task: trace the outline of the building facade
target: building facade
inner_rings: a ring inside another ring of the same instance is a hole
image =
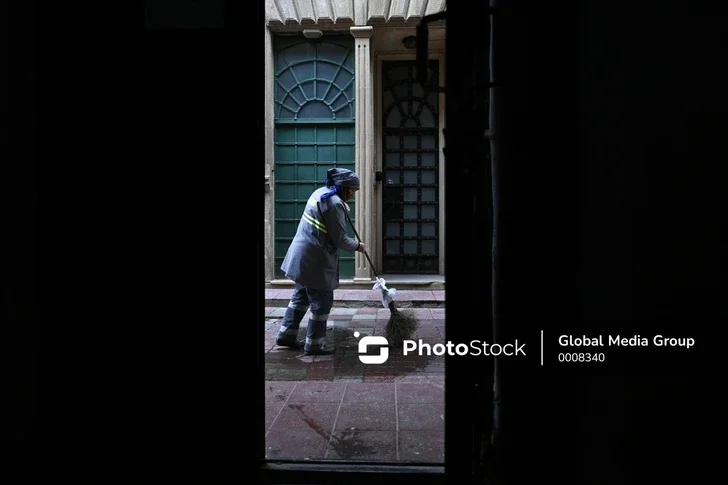
[[[439,281],[444,273],[444,158],[442,152],[445,96],[416,82],[414,39],[416,26],[424,16],[445,11],[445,0],[266,0],[266,95],[265,220],[265,277],[268,284],[285,284],[279,266],[294,235],[309,194],[323,184],[327,168],[335,166],[355,170],[361,178],[361,188],[351,206],[352,218],[379,274]],[[434,23],[429,28],[429,85],[444,86],[445,25]],[[341,282],[370,282],[374,275],[364,255],[341,252]]]

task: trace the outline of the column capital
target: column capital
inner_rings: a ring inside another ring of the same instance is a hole
[[[350,32],[354,38],[370,38],[373,34],[373,26],[350,26]]]

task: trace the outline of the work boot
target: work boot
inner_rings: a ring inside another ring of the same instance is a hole
[[[335,353],[335,348],[331,347],[331,348],[320,347],[322,348],[311,349],[304,352],[306,356],[320,356],[331,355]]]
[[[303,345],[302,343],[295,340],[295,338],[291,339],[287,339],[277,338],[276,343],[277,346],[286,347],[293,349],[300,349],[304,346]]]

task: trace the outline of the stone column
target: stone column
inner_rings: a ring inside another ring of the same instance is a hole
[[[266,82],[264,95],[266,100],[265,123],[265,200],[264,204],[265,210],[265,221],[264,236],[265,240],[264,253],[264,276],[266,284],[274,279],[276,270],[275,266],[274,211],[274,143],[275,124],[274,107],[274,56],[272,44],[272,34],[266,26],[265,31],[265,76]]]
[[[350,28],[350,32],[355,38],[355,108],[356,112],[355,127],[355,161],[356,171],[360,178],[361,186],[356,198],[355,213],[357,232],[367,247],[370,258],[375,261],[375,255],[371,253],[374,222],[371,215],[377,209],[374,199],[374,182],[373,150],[374,136],[373,111],[374,96],[373,91],[373,78],[371,56],[371,38],[373,31],[373,26],[355,26]],[[355,256],[355,282],[370,282],[373,274],[364,254],[357,252]]]

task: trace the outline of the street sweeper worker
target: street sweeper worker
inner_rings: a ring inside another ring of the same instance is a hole
[[[312,314],[308,322],[307,333],[303,347],[306,355],[330,355],[335,349],[324,344],[329,314],[333,305],[334,290],[339,287],[339,250],[366,252],[366,246],[346,234],[346,213],[349,209],[346,202],[352,199],[360,187],[359,177],[354,171],[341,168],[332,168],[327,171],[325,186],[314,191],[308,200],[294,238],[281,265],[284,274],[295,283],[295,288],[285,313],[276,341],[277,345],[293,348],[301,348],[297,336],[300,324],[309,307]]]

